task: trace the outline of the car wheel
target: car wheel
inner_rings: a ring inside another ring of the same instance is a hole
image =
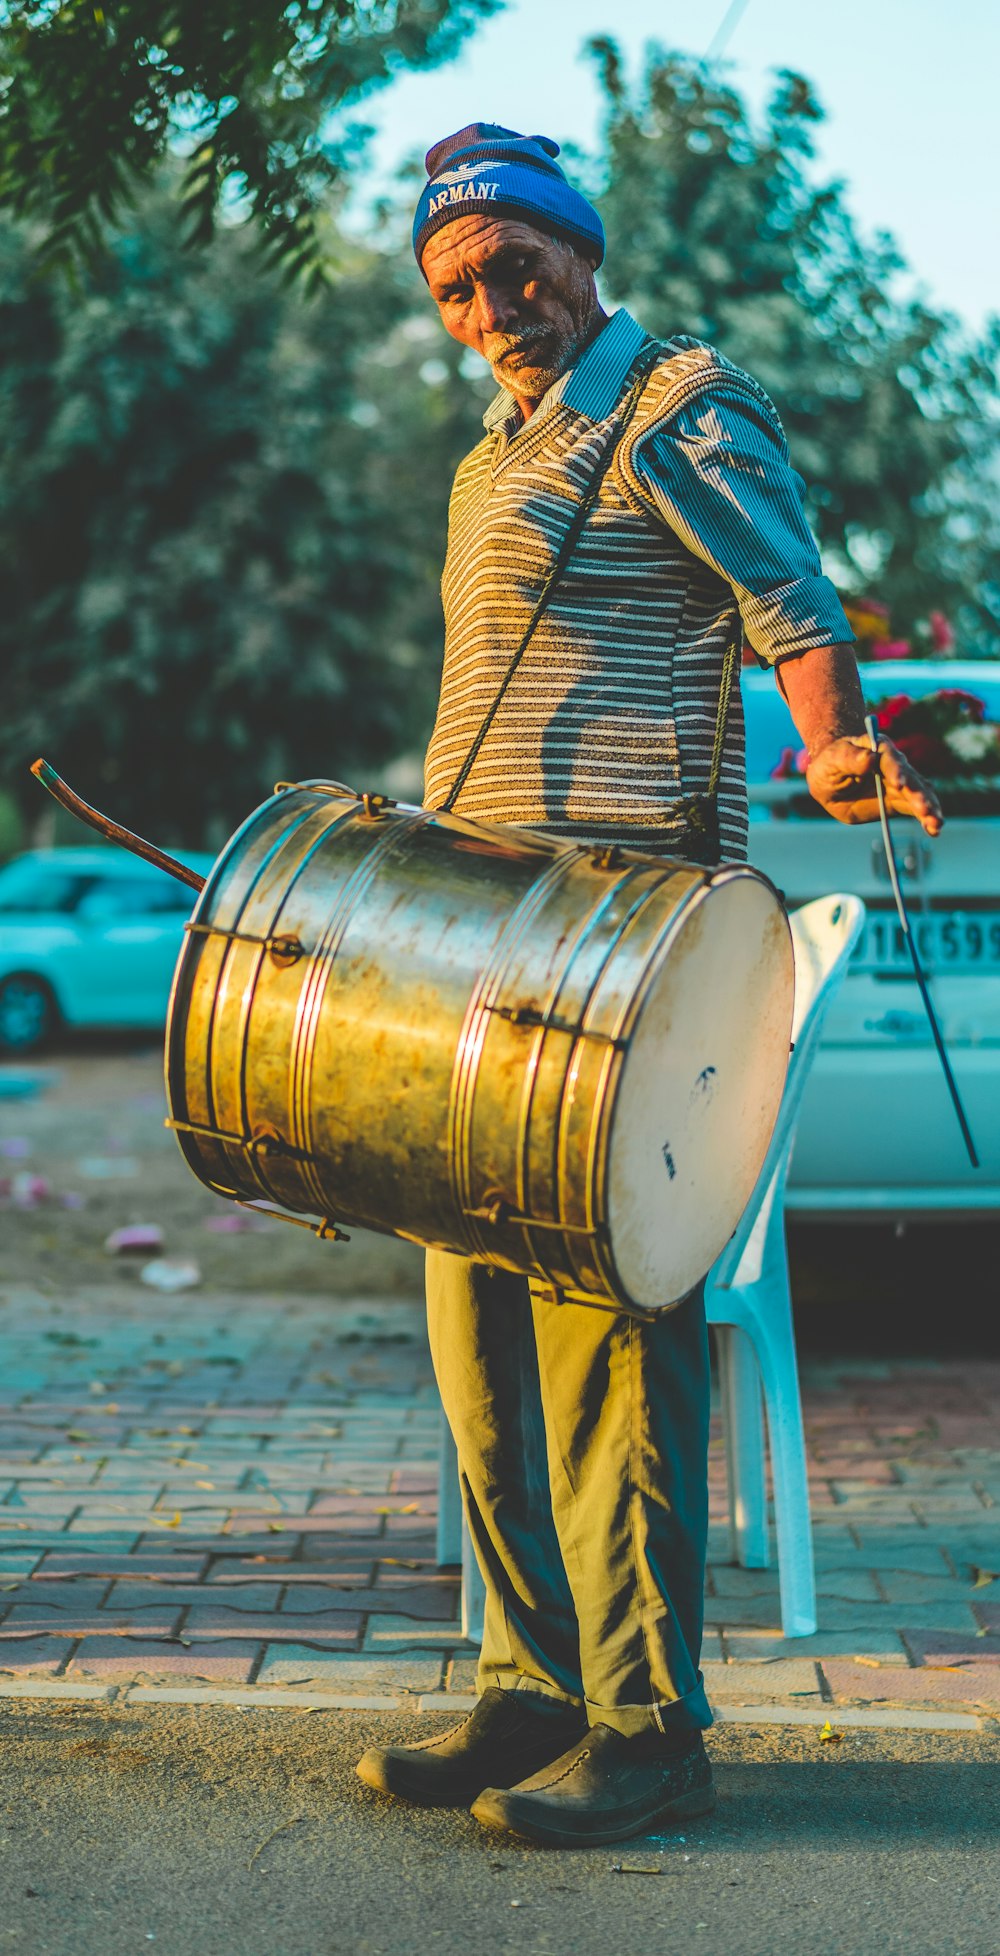
[[[43,980],[29,973],[15,973],[0,981],[0,1055],[24,1055],[38,1050],[52,1034],[57,1018],[56,1004],[50,989]]]

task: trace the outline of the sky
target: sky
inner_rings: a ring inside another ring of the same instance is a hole
[[[686,0],[508,0],[501,12],[476,30],[455,60],[433,71],[403,75],[364,104],[364,118],[377,130],[370,153],[370,182],[384,187],[399,164],[471,120],[488,120],[593,148],[599,139],[600,105],[596,79],[581,50],[589,36],[609,33],[619,42],[632,78],[641,71],[643,49],[651,40],[686,53],[705,55],[728,17],[730,30],[722,57],[728,77],[757,105],[766,99],[770,75],[781,66],[796,69],[812,82],[829,116],[817,134],[817,173],[846,180],[851,208],[865,231],[890,230],[932,303],[958,314],[975,330],[1000,306],[1000,117],[996,99],[1000,60],[1000,0],[835,0]]]

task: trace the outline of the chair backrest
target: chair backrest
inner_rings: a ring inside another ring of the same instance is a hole
[[[794,958],[795,992],[792,1031],[792,1049],[778,1118],[761,1172],[737,1230],[713,1268],[713,1283],[723,1286],[733,1281],[764,1202],[783,1194],[804,1088],[827,1010],[845,973],[849,958],[861,932],[865,917],[865,904],[855,895],[839,893],[814,900],[790,914]]]

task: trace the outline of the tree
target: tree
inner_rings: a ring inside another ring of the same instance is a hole
[[[235,206],[254,218],[269,249],[288,272],[316,273],[323,262],[316,216],[351,152],[352,137],[332,116],[405,66],[423,66],[448,57],[477,20],[494,10],[501,0],[100,0],[0,0],[0,204],[43,225],[46,259],[92,258],[139,185],[148,184],[168,149],[182,147],[188,158],[179,193],[189,238],[200,243],[211,237],[220,205]]]
[[[419,751],[430,723],[441,658],[440,573],[449,487],[456,463],[477,439],[491,378],[469,379],[462,351],[439,330],[400,218],[365,246],[344,234],[333,197],[316,216],[320,254],[339,271],[309,302],[263,262],[247,226],[220,225],[209,245],[185,247],[176,221],[180,163],[172,163],[120,220],[75,286],[37,279],[38,233],[23,221],[0,228],[0,782],[28,813],[43,805],[27,766],[42,751],[90,798],[163,841],[218,842],[279,779],[318,774],[381,787],[390,761]],[[952,322],[894,295],[892,246],[859,240],[838,188],[809,183],[810,134],[819,112],[805,83],[785,76],[759,131],[735,95],[686,63],[657,56],[642,91],[630,98],[609,45],[600,46],[609,115],[599,175],[611,244],[603,279],[653,330],[699,332],[758,375],[779,405],[830,567],[847,589],[873,582],[902,629],[934,607],[956,615],[963,649],[1000,652],[995,501],[996,397],[991,344],[969,345]]]
[[[834,572],[847,590],[873,586],[904,633],[934,607],[953,613],[967,649],[1000,655],[997,499],[997,321],[979,345],[919,298],[900,298],[895,288],[902,261],[890,237],[861,238],[838,184],[815,185],[811,179],[812,133],[823,114],[807,81],[792,73],[779,76],[761,128],[755,127],[740,96],[698,63],[656,51],[639,88],[629,93],[614,43],[602,39],[591,44],[603,84],[607,112],[602,205],[612,243],[604,275],[610,292],[657,332],[687,331],[710,341],[757,377],[774,398],[787,430],[794,463],[809,484],[809,515]]]
[[[450,474],[477,434],[477,400],[457,378],[458,349],[428,348],[427,299],[410,253],[367,250],[335,234],[325,243],[341,260],[340,278],[306,307],[261,265],[241,233],[221,233],[210,251],[192,252],[178,244],[169,190],[148,200],[77,293],[32,279],[32,242],[11,228],[0,237],[0,550],[6,593],[0,613],[0,774],[27,812],[40,806],[26,767],[41,751],[87,795],[139,829],[193,842],[222,838],[281,777],[372,778],[394,754],[421,743],[432,706],[441,641],[437,590]]]

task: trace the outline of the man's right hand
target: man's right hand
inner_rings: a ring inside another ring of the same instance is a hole
[[[882,739],[875,751],[865,736],[836,738],[821,749],[808,764],[806,779],[811,795],[833,818],[849,825],[877,821],[879,814],[875,785],[876,772],[881,773],[888,812],[914,817],[930,837],[938,836],[943,826],[942,810],[933,789],[892,742]]]

